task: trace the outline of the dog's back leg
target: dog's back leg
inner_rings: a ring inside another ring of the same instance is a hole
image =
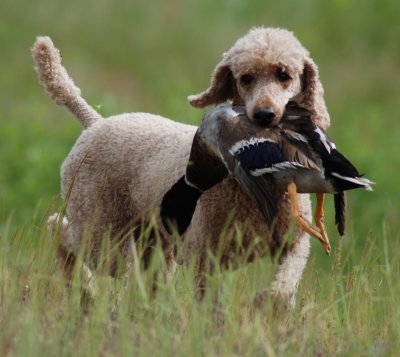
[[[71,247],[72,240],[73,238],[69,228],[69,224],[66,218],[61,216],[58,212],[49,217],[47,223],[49,232],[55,235],[58,233],[60,237],[60,241],[57,250],[57,254],[58,264],[67,280],[71,280],[72,279],[76,264],[76,252],[73,251]],[[89,267],[84,263],[83,264],[81,274],[83,282],[89,283],[92,278],[92,273]]]

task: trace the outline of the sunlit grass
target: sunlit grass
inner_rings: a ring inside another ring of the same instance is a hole
[[[28,227],[13,234],[6,233],[1,236],[0,257],[0,315],[2,328],[0,332],[0,352],[3,356],[8,352],[18,355],[48,355],[77,353],[81,355],[115,354],[156,355],[199,355],[210,354],[251,356],[268,354],[273,355],[347,354],[352,355],[393,355],[399,347],[398,337],[400,315],[397,305],[400,292],[398,281],[400,255],[399,243],[389,249],[388,242],[393,239],[384,228],[376,239],[366,238],[360,253],[355,243],[338,246],[330,260],[331,271],[320,270],[314,257],[310,261],[299,289],[296,308],[290,315],[275,315],[269,301],[260,309],[255,309],[252,304],[256,291],[263,285],[268,286],[268,273],[274,268],[267,257],[252,264],[244,265],[237,270],[217,271],[209,280],[209,290],[202,304],[196,303],[194,286],[195,266],[178,266],[176,273],[166,282],[159,279],[157,293],[153,293],[153,272],[133,268],[119,279],[113,279],[101,273],[102,268],[95,272],[91,287],[92,299],[86,306],[82,307],[83,293],[88,286],[77,271],[70,286],[56,266],[56,235],[49,234],[44,226]],[[163,267],[162,253],[156,249],[153,269]],[[29,236],[30,244],[22,243]]]

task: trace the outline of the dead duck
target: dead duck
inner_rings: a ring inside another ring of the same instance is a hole
[[[272,127],[253,122],[246,116],[244,107],[223,104],[206,113],[195,135],[185,175],[165,194],[161,206],[161,217],[166,228],[171,231],[170,221],[175,223],[179,234],[184,233],[190,223],[198,199],[204,191],[212,187],[230,174],[237,180],[239,184],[254,201],[266,220],[274,240],[279,241],[280,237],[274,227],[274,221],[277,214],[277,201],[287,191],[291,202],[291,212],[300,228],[321,241],[325,250],[329,255],[331,248],[323,222],[324,214],[324,193],[331,193],[335,194],[335,220],[340,234],[344,235],[345,217],[345,196],[344,191],[361,187],[371,191],[373,182],[363,177],[353,165],[337,150],[335,145],[322,129],[312,122],[312,112],[294,102],[289,102],[283,116],[278,125]],[[317,201],[314,226],[300,215],[297,203],[297,193],[317,193]]]

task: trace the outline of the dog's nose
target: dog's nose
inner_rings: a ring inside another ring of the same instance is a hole
[[[259,108],[261,109],[256,109],[254,112],[253,117],[256,121],[258,125],[265,126],[267,126],[271,124],[276,115],[274,110],[271,108]]]

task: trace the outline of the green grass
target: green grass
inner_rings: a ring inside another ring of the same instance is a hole
[[[151,272],[144,273],[133,267],[125,277],[115,281],[101,273],[101,267],[95,275],[94,300],[84,315],[81,305],[82,293],[81,286],[86,287],[77,273],[69,290],[59,271],[55,270],[55,237],[46,233],[45,229],[30,227],[10,236],[6,234],[1,238],[0,281],[0,312],[2,328],[0,332],[0,355],[10,352],[14,355],[69,355],[74,352],[83,355],[154,355],[158,356],[181,355],[261,356],[266,355],[395,355],[399,348],[400,311],[397,307],[400,288],[398,282],[400,252],[398,240],[389,248],[389,240],[394,237],[384,226],[379,233],[379,240],[366,238],[360,252],[356,244],[341,242],[330,259],[332,263],[330,272],[320,268],[315,258],[310,260],[299,290],[297,307],[290,316],[273,314],[273,307],[267,304],[261,309],[255,310],[252,303],[257,290],[270,282],[273,267],[266,258],[235,271],[217,272],[209,281],[210,287],[203,304],[196,303],[194,295],[194,268],[179,266],[176,273],[168,283],[160,283],[155,298],[151,292],[153,281]],[[162,265],[161,253],[157,250],[153,267]],[[22,245],[22,241],[29,235],[32,240]],[[219,300],[216,306],[214,295],[218,292]]]
[[[398,104],[400,76],[400,29],[398,25],[399,3],[393,0],[349,1],[288,0],[276,1],[255,0],[251,2],[224,0],[123,1],[112,3],[106,0],[70,1],[23,1],[3,0],[0,4],[0,306],[0,355],[70,355],[77,352],[81,355],[149,355],[289,355],[395,355],[399,348],[399,257],[400,168]],[[37,35],[50,35],[61,50],[64,63],[90,103],[104,115],[130,111],[154,112],[183,122],[198,123],[203,112],[189,107],[185,96],[207,88],[213,67],[233,42],[254,25],[280,26],[293,30],[318,64],[332,121],[329,133],[339,147],[368,177],[377,182],[374,193],[358,191],[349,192],[348,234],[339,240],[333,224],[332,199],[327,200],[327,224],[334,251],[332,258],[327,258],[317,242],[313,242],[311,256],[298,293],[296,309],[288,320],[272,317],[270,305],[261,311],[252,311],[250,303],[257,289],[267,286],[273,269],[267,258],[233,271],[216,274],[211,285],[222,285],[224,293],[220,304],[225,320],[223,327],[215,321],[212,297],[200,306],[193,299],[193,269],[180,267],[172,282],[161,287],[154,300],[150,300],[151,275],[133,271],[121,282],[99,276],[97,283],[100,292],[92,309],[84,317],[80,307],[80,282],[78,276],[69,291],[62,277],[54,268],[55,242],[45,231],[45,216],[59,206],[59,167],[82,129],[79,123],[66,109],[55,106],[40,87],[33,69],[29,49]]]

